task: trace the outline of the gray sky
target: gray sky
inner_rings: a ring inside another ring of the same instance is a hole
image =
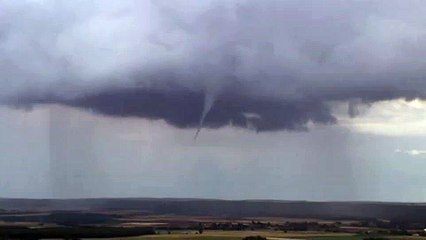
[[[194,130],[188,129],[177,129],[161,121],[150,121],[137,118],[115,118],[99,116],[81,110],[52,105],[47,105],[26,111],[4,107],[0,108],[0,149],[2,153],[0,158],[1,196],[7,197],[195,197],[237,199],[253,198],[331,200],[425,201],[426,193],[423,186],[425,180],[426,154],[412,151],[425,149],[426,124],[423,115],[419,119],[407,117],[412,109],[401,100],[387,104],[381,108],[392,113],[395,104],[401,109],[393,115],[400,119],[386,121],[382,118],[390,118],[384,113],[368,112],[356,119],[347,118],[345,124],[330,126],[315,126],[308,132],[291,132],[283,131],[257,134],[251,131],[229,127],[213,130],[203,129],[198,139],[193,141]],[[409,127],[420,123],[423,128],[411,132]],[[422,103],[420,111],[425,112],[426,104]]]
[[[183,1],[82,1],[42,0],[22,1],[0,0],[0,197],[195,197],[237,199],[249,198],[334,200],[426,201],[426,193],[421,184],[425,182],[426,150],[426,102],[425,60],[426,46],[426,3],[422,1],[272,1],[239,0]],[[194,140],[196,129],[201,129],[200,135]]]

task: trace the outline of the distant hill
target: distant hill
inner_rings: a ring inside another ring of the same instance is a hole
[[[369,219],[376,218],[394,220],[426,221],[426,204],[420,203],[393,203],[371,202],[316,202],[294,201],[250,200],[233,201],[225,200],[193,199],[156,199],[146,198],[140,199],[136,198],[110,199],[69,199],[65,200],[53,199],[0,199],[0,209],[24,211],[46,211],[69,210],[75,211],[84,210],[89,211],[112,210],[137,210],[143,213],[156,215],[161,214],[170,214],[194,216],[231,217],[272,217],[338,219]]]

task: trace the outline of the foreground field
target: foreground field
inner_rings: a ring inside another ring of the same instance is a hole
[[[196,234],[195,232],[183,233],[162,234],[150,236],[136,237],[127,238],[126,240],[164,240],[168,239],[183,240],[240,240],[245,237],[250,236],[262,236],[272,240],[304,239],[315,239],[319,237],[351,237],[351,234],[339,233],[334,233],[328,234],[311,232],[301,233],[280,233],[273,231],[207,231],[202,234]]]
[[[342,233],[325,233],[313,232],[291,233],[279,233],[272,231],[207,231],[202,234],[197,234],[194,232],[163,234],[149,236],[135,237],[125,238],[125,240],[165,240],[169,239],[176,240],[240,240],[248,236],[261,236],[266,237],[271,240],[291,240],[295,239],[316,240],[362,240],[369,237],[366,236]],[[397,236],[386,236],[386,239],[398,239],[402,240],[409,239],[426,239],[421,237]]]

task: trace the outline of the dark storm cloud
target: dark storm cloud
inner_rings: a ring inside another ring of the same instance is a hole
[[[32,98],[15,100],[24,103],[59,103],[65,105],[89,109],[97,113],[115,117],[140,117],[154,120],[163,119],[171,125],[182,128],[198,127],[202,110],[203,112],[205,93],[195,92],[183,89],[166,92],[159,90],[149,90],[133,88],[123,88],[103,91],[98,93],[65,100],[57,96],[50,96],[46,98]],[[261,131],[269,131],[282,129],[299,130],[305,130],[308,121],[325,124],[334,123],[336,119],[331,115],[327,106],[321,102],[284,102],[268,99],[251,99],[246,96],[240,96],[230,93],[219,95],[203,123],[203,127],[215,128],[230,125]]]
[[[1,1],[0,8],[0,100],[15,105],[31,105],[37,103],[56,103],[89,109],[95,112],[116,117],[129,116],[163,120],[177,127],[218,127],[230,124],[260,131],[284,129],[303,130],[309,122],[329,124],[337,121],[330,113],[329,101],[349,102],[348,114],[357,115],[357,104],[400,98],[426,98],[426,60],[426,19],[424,15],[426,4],[422,1],[280,1],[88,1]]]

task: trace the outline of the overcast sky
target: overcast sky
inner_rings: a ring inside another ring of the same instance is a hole
[[[68,198],[85,197],[186,197],[242,199],[426,201],[426,190],[422,183],[426,182],[426,101],[426,57],[426,3],[422,1],[291,1],[220,0],[198,1],[78,1],[46,0],[18,1],[0,0],[0,197]]]

